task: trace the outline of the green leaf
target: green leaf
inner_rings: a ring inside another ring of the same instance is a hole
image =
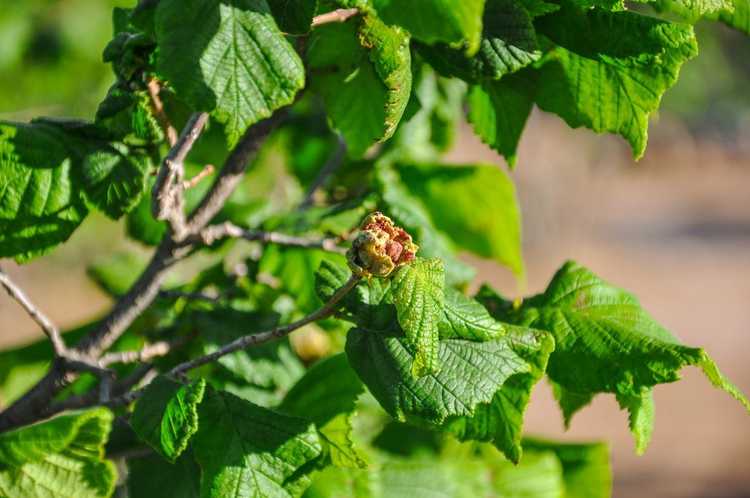
[[[350,366],[345,354],[341,353],[320,361],[311,367],[306,373],[289,391],[277,409],[282,412],[312,421],[319,429],[321,437],[327,444],[332,463],[337,466],[352,468],[363,468],[366,464],[354,446],[351,420],[357,399],[364,391],[364,386]]]
[[[386,26],[375,14],[368,13],[354,18],[345,23],[328,24],[316,29],[311,36],[307,55],[314,89],[323,96],[332,126],[342,134],[347,144],[349,155],[360,158],[372,144],[385,141],[393,135],[409,100],[412,83],[409,37],[399,28]]]
[[[530,15],[521,3],[516,0],[487,0],[484,12],[482,37],[479,51],[470,58],[463,51],[452,49],[444,45],[424,46],[419,47],[420,52],[436,70],[448,76],[456,76],[468,81],[487,79],[498,80],[503,76],[514,72],[538,60],[542,54],[537,42],[536,35]]]
[[[506,326],[508,333],[506,341],[510,343],[513,351],[524,360],[529,367],[528,371],[518,373],[510,377],[495,394],[491,402],[477,406],[474,416],[458,418],[448,423],[449,430],[462,440],[475,440],[491,442],[512,462],[517,463],[521,460],[522,448],[521,444],[524,413],[529,401],[532,389],[545,373],[550,354],[554,349],[554,342],[550,334],[541,331],[528,329],[521,327]]]
[[[578,11],[574,9],[565,9],[539,19],[535,24],[538,31],[560,46],[546,55],[539,75],[536,102],[542,110],[558,114],[572,127],[585,126],[599,133],[608,132],[620,134],[630,143],[636,160],[642,156],[646,146],[649,114],[657,110],[663,93],[675,83],[682,64],[697,54],[697,43],[691,26],[671,23],[629,12],[607,12],[598,10]]]
[[[95,120],[96,124],[108,130],[115,138],[128,144],[137,145],[155,144],[164,141],[164,131],[153,113],[149,95],[145,90],[134,92],[128,89],[123,89],[119,82],[110,88],[105,98],[98,107]]]
[[[565,489],[565,498],[610,498],[612,493],[612,473],[609,461],[609,450],[606,444],[598,443],[579,444],[573,443],[560,443],[527,438],[524,442],[524,449],[528,451],[553,451],[561,463]]]
[[[480,45],[482,29],[482,16],[484,8],[485,0],[374,0],[373,4],[383,19],[390,24],[397,24],[404,27],[417,39],[429,44],[443,42],[456,47],[465,46],[466,53],[471,54],[476,52]]]
[[[259,271],[272,275],[279,279],[281,289],[293,297],[299,309],[304,312],[312,312],[322,304],[315,294],[313,274],[324,260],[344,262],[343,256],[316,249],[272,246],[265,249],[259,264]]]
[[[473,416],[479,404],[489,403],[506,380],[515,374],[529,371],[530,367],[513,351],[509,342],[504,340],[479,342],[451,339],[439,341],[438,361],[442,368],[439,372],[418,377],[414,375],[412,367],[415,355],[404,337],[398,331],[382,332],[355,328],[350,331],[347,338],[346,351],[351,365],[375,397],[389,414],[400,421],[423,422],[440,425],[450,416]]]
[[[126,234],[132,239],[150,246],[155,246],[159,244],[167,230],[167,224],[154,219],[151,210],[151,196],[143,195],[138,205],[126,216]]]
[[[272,13],[279,27],[283,32],[293,34],[304,34],[310,31],[313,18],[318,8],[318,0],[267,0]]]
[[[438,328],[441,339],[457,338],[478,341],[484,341],[498,339],[507,333],[504,326],[492,318],[484,307],[475,300],[468,297],[451,287],[446,287],[444,302]]]
[[[186,448],[190,440],[198,429],[198,406],[202,401],[206,384],[204,379],[199,379],[187,384],[180,383],[163,376],[159,376],[152,382],[148,386],[136,405],[131,421],[131,425],[138,436],[173,464]]]
[[[496,475],[492,480],[492,487],[498,494],[504,498],[569,498],[565,493],[561,463],[554,453],[547,451],[542,452],[534,451],[525,453],[524,457],[517,466],[509,462],[500,460],[490,461],[489,466]]]
[[[682,345],[644,310],[634,296],[607,283],[582,266],[569,261],[557,272],[544,293],[526,300],[518,312],[508,311],[499,298],[489,298],[494,316],[551,332],[556,339],[556,349],[550,358],[547,372],[551,380],[558,385],[557,391],[567,419],[597,393],[608,392],[616,394],[621,405],[630,411],[632,429],[636,437],[639,451],[645,449],[654,415],[649,389],[656,384],[677,381],[681,367],[692,365],[700,367],[712,383],[737,399],[750,411],[750,402],[724,377],[704,350]]]
[[[200,486],[200,469],[190,453],[185,453],[173,465],[157,455],[151,455],[139,458],[131,458],[127,459],[128,471],[127,484],[129,495],[134,498],[164,498],[165,487],[168,487],[170,498],[199,498]]]
[[[331,462],[334,466],[352,469],[367,468],[367,462],[357,448],[353,439],[354,433],[353,424],[354,412],[350,413],[343,413],[333,418],[319,429],[320,436],[326,442]]]
[[[424,205],[406,188],[395,169],[385,163],[377,163],[376,168],[376,188],[382,200],[379,207],[399,225],[409,232],[419,246],[419,256],[426,258],[438,257],[445,263],[446,284],[459,286],[467,284],[472,280],[476,271],[457,257],[448,235],[437,229]]]
[[[134,154],[121,144],[106,142],[98,129],[86,122],[41,119],[29,124],[0,122],[0,223],[0,257],[14,257],[21,262],[47,252],[60,243],[66,241],[88,213],[87,204],[94,206],[112,218],[118,218],[137,204],[144,190],[149,167],[148,161]]]
[[[202,470],[201,498],[231,498],[290,497],[299,496],[309,483],[307,473],[311,470],[309,464],[318,457],[322,449],[317,433],[313,425],[301,419],[284,415],[258,406],[225,392],[218,392],[209,388],[200,409],[200,428],[194,442],[194,453]]]
[[[404,183],[411,193],[421,201],[436,227],[450,236],[456,246],[494,260],[509,267],[518,277],[524,276],[524,269],[521,244],[521,219],[514,184],[499,167],[492,165],[479,165],[458,167],[437,165],[401,166],[398,171]]]
[[[675,14],[682,20],[691,24],[695,24],[703,16],[716,20],[721,19],[723,11],[731,15],[734,11],[734,2],[731,0],[655,0],[654,9],[661,14],[668,13]]]
[[[0,434],[0,495],[6,498],[49,498],[53,496],[74,496],[78,498],[107,498],[113,493],[116,479],[115,467],[111,462],[104,460],[104,446],[110,430],[113,416],[108,409],[98,408],[82,412],[71,412],[34,425]]]
[[[542,0],[520,0],[521,3],[527,11],[532,19],[555,12],[560,9],[560,5]]]
[[[415,74],[415,82],[411,98],[413,102],[419,101],[419,109],[412,117],[402,120],[393,137],[388,143],[387,158],[397,162],[424,162],[437,161],[453,144],[456,134],[456,129],[463,112],[463,99],[468,85],[458,79],[450,79],[438,76],[430,66],[423,64]]]
[[[487,82],[480,86],[472,86],[467,99],[469,109],[467,117],[475,132],[483,142],[505,157],[510,167],[514,167],[517,160],[517,150],[520,139],[533,106],[535,82],[525,74],[506,76],[499,81]]]
[[[621,409],[626,409],[629,413],[629,427],[635,439],[636,453],[642,455],[645,451],[651,439],[654,424],[655,410],[652,389],[648,388],[639,396],[635,396],[621,395],[616,392],[616,397]]]
[[[564,498],[563,470],[560,461],[553,451],[530,451],[519,464],[514,465],[487,447],[481,447],[479,452],[469,452],[464,448],[448,446],[441,456],[431,456],[431,458],[407,459],[388,458],[379,469],[355,472],[348,470],[329,468],[318,474],[305,498],[316,498],[345,497],[352,498],[389,498],[393,497],[428,498],[446,497],[457,498],[493,497],[514,498]]]
[[[196,110],[208,111],[225,126],[228,142],[232,147],[249,126],[269,116],[277,109],[292,103],[296,94],[304,85],[304,68],[296,52],[278,29],[265,0],[165,0],[159,2],[156,14],[156,36],[158,47],[157,69],[175,89],[179,97]]]
[[[82,178],[87,200],[97,208],[113,219],[118,219],[137,205],[146,189],[148,175],[150,171],[150,164],[145,158],[132,155],[128,155],[127,149],[117,149],[113,147],[100,149],[87,155],[83,162]]]
[[[379,477],[380,492],[379,496],[385,497],[434,498],[444,496],[457,496],[457,483],[443,466],[428,462],[410,462],[393,462],[384,466]]]
[[[67,147],[65,134],[53,127],[43,124],[19,124],[0,121],[0,257],[14,257],[19,263],[45,253],[68,239],[88,213],[80,180],[80,159]]]
[[[358,471],[353,471],[352,469],[329,466],[320,472],[315,474],[313,480],[312,485],[305,491],[304,498],[379,498],[374,488],[372,473],[364,470]]]
[[[440,369],[438,358],[438,323],[443,306],[445,281],[443,262],[436,258],[427,260],[418,257],[415,261],[398,269],[392,278],[391,293],[397,313],[398,322],[405,334],[407,342],[415,351],[412,371],[416,377],[437,373]]]
[[[581,9],[586,10],[593,8],[601,9],[605,11],[622,11],[626,10],[625,4],[625,0],[572,0],[571,5]]]
[[[347,497],[352,498],[446,498],[502,497],[507,498],[585,498],[572,487],[569,495],[566,488],[568,476],[564,472],[570,471],[571,483],[575,483],[576,477],[583,476],[599,462],[587,458],[595,453],[589,451],[588,445],[570,445],[554,446],[550,443],[549,447],[530,447],[519,464],[514,464],[506,459],[496,450],[490,446],[445,445],[440,455],[429,454],[405,459],[383,454],[384,460],[379,468],[359,472],[330,467],[318,474],[305,496],[311,498]],[[591,498],[599,498],[598,492],[601,488],[599,482],[594,480]],[[405,433],[402,437],[402,444],[408,444],[413,434]],[[590,475],[595,480],[598,476],[592,471]]]
[[[229,373],[227,382],[235,387],[224,386],[226,390],[230,390],[237,395],[264,406],[276,405],[285,394],[304,373],[304,368],[301,362],[291,349],[288,340],[281,340],[238,351],[221,357],[217,362],[220,368]],[[225,308],[217,308],[209,312],[194,313],[191,320],[200,331],[204,342],[204,354],[210,354],[223,345],[242,335],[270,329],[278,325],[278,315],[274,313],[249,312]]]
[[[719,20],[729,26],[747,34],[750,35],[750,0],[731,0],[732,8],[725,8],[715,13],[710,14],[708,17],[712,19]]]
[[[314,365],[297,382],[288,392],[277,409],[283,412],[295,416],[308,419],[320,426],[324,425],[338,415],[354,411],[357,398],[364,390],[363,385],[350,366],[345,354],[341,353],[321,360]]]

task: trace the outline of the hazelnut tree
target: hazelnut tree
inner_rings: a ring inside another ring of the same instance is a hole
[[[136,251],[110,255],[88,272],[114,302],[108,313],[75,330],[61,331],[6,273],[0,271],[0,283],[46,334],[46,340],[0,353],[0,498],[129,496],[133,498],[368,497],[609,497],[612,488],[606,445],[561,443],[526,437],[522,423],[532,389],[544,376],[552,385],[566,423],[598,394],[612,394],[626,412],[638,453],[646,450],[653,427],[653,386],[678,380],[682,367],[694,366],[750,410],[748,400],[722,374],[704,349],[684,345],[643,310],[637,299],[574,262],[565,263],[541,294],[511,301],[485,285],[473,296],[466,291],[476,272],[455,254],[463,250],[498,262],[523,277],[520,218],[514,185],[505,169],[486,164],[450,165],[440,161],[464,115],[482,140],[515,165],[518,140],[533,106],[560,116],[568,125],[622,135],[639,159],[646,147],[648,118],[698,47],[691,23],[706,17],[750,34],[749,0],[647,0],[632,10],[621,0],[142,0],[132,8],[113,11],[114,36],[103,51],[117,78],[91,121],[39,118],[27,123],[0,122],[0,256],[25,263],[65,242],[93,210],[123,223],[126,236],[152,249],[146,261]]]

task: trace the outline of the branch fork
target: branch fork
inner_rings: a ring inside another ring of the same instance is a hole
[[[147,85],[154,112],[165,132],[170,149],[159,168],[152,192],[152,213],[155,219],[167,221],[170,228],[155,251],[149,264],[126,294],[119,298],[112,309],[91,333],[72,349],[66,346],[57,327],[39,310],[7,275],[0,270],[0,284],[40,326],[52,343],[56,358],[47,374],[30,390],[0,414],[0,432],[35,422],[65,410],[97,405],[122,406],[136,399],[142,391],[130,389],[149,382],[156,373],[149,360],[168,353],[176,345],[159,342],[146,346],[140,351],[105,353],[136,319],[157,297],[167,273],[173,265],[190,254],[197,246],[228,237],[342,252],[337,239],[309,239],[271,232],[247,230],[230,224],[209,226],[210,222],[224,205],[243,177],[250,160],[271,132],[286,116],[284,109],[249,128],[229,155],[210,188],[197,207],[188,216],[185,211],[184,192],[214,172],[210,165],[192,179],[185,180],[184,161],[208,122],[209,116],[204,112],[193,113],[179,136],[164,112],[159,83],[153,79]],[[349,282],[321,309],[296,322],[261,333],[242,337],[228,344],[211,354],[178,365],[169,374],[179,377],[188,371],[234,351],[282,337],[302,326],[333,314],[344,295],[356,285],[359,277],[353,275]],[[81,372],[92,372],[100,378],[99,390],[57,402],[53,401],[56,395],[77,378]],[[313,27],[332,22],[343,22],[360,12],[355,9],[340,9],[314,18]],[[118,381],[108,367],[114,363],[141,362],[132,374]]]

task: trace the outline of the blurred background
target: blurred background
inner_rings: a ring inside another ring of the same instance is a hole
[[[564,259],[576,259],[614,284],[634,292],[656,319],[689,345],[704,346],[731,379],[746,393],[750,393],[750,39],[717,24],[697,25],[701,56],[686,64],[678,84],[666,94],[661,112],[652,122],[646,156],[635,164],[625,143],[616,137],[598,136],[587,130],[572,130],[556,117],[535,111],[523,136],[514,177],[522,206],[525,254],[528,273],[526,288],[520,288],[508,271],[488,262],[470,260],[481,268],[480,276],[508,295],[541,291]],[[560,416],[547,385],[539,385],[528,413],[528,433],[573,440],[604,439],[611,443],[615,480],[614,497],[750,498],[750,419],[737,402],[711,386],[696,369],[686,369],[683,382],[655,388],[657,412],[653,442],[644,457],[635,456],[624,413],[619,411],[612,397],[601,396],[574,418],[570,430],[564,433]],[[111,70],[101,62],[101,51],[111,35],[111,6],[130,6],[128,1],[81,0],[26,0],[0,10],[0,119],[27,120],[38,115],[91,117],[112,81]],[[4,268],[61,327],[75,326],[107,309],[108,299],[86,278],[86,266],[116,248],[123,248],[122,226],[93,215],[69,242],[48,256],[21,267],[3,261]],[[42,334],[29,318],[4,294],[0,296],[0,348],[27,343]],[[504,166],[502,159],[478,141],[465,125],[448,160],[457,162],[484,161]]]

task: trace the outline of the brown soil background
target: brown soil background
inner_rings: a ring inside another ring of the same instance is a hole
[[[724,371],[745,393],[750,393],[750,147],[737,144],[696,143],[679,125],[665,120],[654,125],[646,158],[634,164],[623,141],[578,130],[569,130],[556,118],[535,113],[522,141],[517,169],[512,173],[517,185],[524,218],[524,248],[528,272],[527,293],[542,291],[554,271],[567,259],[576,259],[611,282],[637,294],[645,308],[687,344],[705,347]],[[625,417],[610,396],[601,396],[574,418],[570,430],[564,433],[560,416],[547,385],[541,385],[535,393],[526,419],[528,433],[573,440],[602,439],[611,443],[615,480],[614,497],[750,498],[750,417],[736,401],[712,387],[697,369],[685,369],[684,381],[655,388],[657,414],[653,442],[644,457],[635,456]],[[107,299],[85,278],[85,264],[105,252],[98,241],[116,239],[120,228],[99,225],[74,237],[74,242],[51,256],[22,267],[4,265],[30,295],[60,326],[72,326],[107,309]],[[4,294],[0,296],[0,347],[23,343],[41,334],[34,325]],[[448,158],[456,162],[479,161],[502,164],[502,160],[475,139],[468,130],[463,130],[459,142]],[[509,272],[489,262],[476,261],[481,276],[509,296],[520,292]]]

